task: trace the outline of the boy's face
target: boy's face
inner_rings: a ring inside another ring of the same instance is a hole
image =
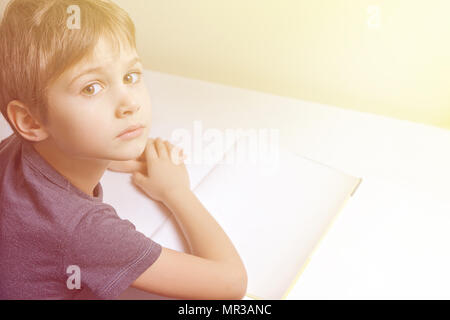
[[[142,77],[143,67],[140,62],[136,62],[137,54],[134,49],[121,47],[120,56],[115,57],[113,51],[108,43],[102,37],[96,47],[92,58],[86,58],[73,67],[65,71],[48,89],[48,124],[46,128],[51,138],[60,149],[74,157],[103,159],[108,160],[127,160],[136,158],[144,151],[150,129],[151,119],[151,104],[149,94]],[[117,137],[120,133],[129,127],[136,124],[146,126],[140,135],[134,138],[126,139]],[[99,67],[99,69],[77,77],[86,70]]]

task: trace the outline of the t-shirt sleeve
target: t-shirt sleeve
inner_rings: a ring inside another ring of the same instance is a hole
[[[113,207],[105,207],[104,209],[86,213],[78,223],[65,245],[64,252],[64,262],[65,268],[71,265],[79,267],[79,273],[81,286],[80,290],[87,286],[89,290],[101,299],[115,299],[126,289],[148,268],[155,262],[160,255],[162,248],[160,244],[154,241],[135,229],[134,225],[128,220],[120,219]]]

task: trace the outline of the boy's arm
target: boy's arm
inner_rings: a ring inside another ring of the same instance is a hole
[[[245,272],[244,266],[239,255],[228,236],[191,190],[182,189],[173,192],[169,197],[169,201],[165,204],[174,214],[176,219],[189,243],[192,254],[200,257],[219,262],[227,263],[232,267]]]
[[[246,292],[247,284],[247,275],[244,264],[229,238],[220,226],[205,208],[191,190],[185,189],[179,189],[169,194],[165,203],[173,213],[184,234],[187,239],[191,249],[191,254],[180,252],[163,247],[159,258],[131,285],[142,290],[165,296],[186,299],[242,299]]]

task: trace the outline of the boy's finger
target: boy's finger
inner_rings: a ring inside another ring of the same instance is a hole
[[[145,149],[142,153],[136,160],[145,162],[146,158],[145,151]]]
[[[164,142],[168,148],[170,156],[170,157],[175,164],[179,164],[182,161],[187,159],[187,157],[184,153],[183,149],[180,147],[176,145],[170,143],[169,141],[165,140]]]
[[[132,181],[138,186],[142,186],[142,184],[145,178],[145,176],[139,172],[134,172],[132,175]]]
[[[165,142],[168,148],[170,153],[172,154],[172,150],[176,150],[174,151],[180,154],[179,155],[182,157],[184,156],[184,152],[182,148],[169,142],[170,141],[165,140],[164,142]]]
[[[166,144],[164,142],[161,138],[158,137],[155,142],[157,152],[159,157],[162,158],[167,159],[169,156]]]
[[[166,140],[164,140],[165,145],[166,144],[169,155],[171,155],[175,147],[176,149],[176,146],[175,146],[168,141]]]
[[[119,172],[127,172],[129,173],[135,171],[142,171],[144,167],[144,163],[134,160],[130,160],[126,161],[111,161],[107,168],[109,170]]]
[[[173,163],[177,165],[181,163],[182,159],[181,152],[180,153],[181,149],[179,147],[175,146],[170,149],[170,158]]]
[[[173,146],[168,140],[163,140],[163,141],[165,144],[169,152],[172,150]]]
[[[155,145],[155,140],[151,138],[149,138],[146,145],[145,154],[148,160],[149,159],[154,159],[158,158],[158,154]]]

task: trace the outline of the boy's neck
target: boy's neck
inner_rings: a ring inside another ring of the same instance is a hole
[[[52,139],[50,138],[43,141],[33,143],[33,148],[59,173],[71,182],[76,187],[83,192],[90,196],[94,196],[93,192],[111,161],[107,160],[96,160],[76,158],[69,157],[64,153],[54,144]]]

